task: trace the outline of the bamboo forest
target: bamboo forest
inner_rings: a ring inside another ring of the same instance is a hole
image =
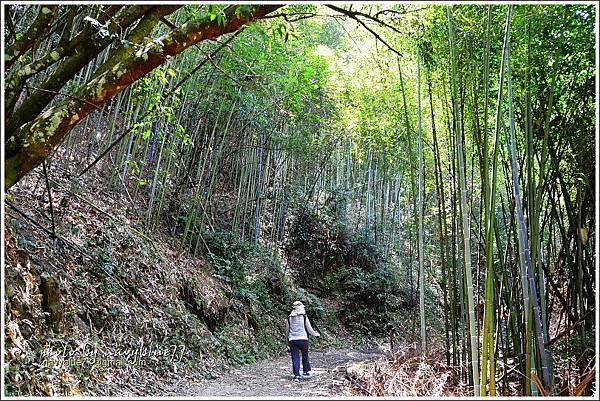
[[[594,2],[385,2],[311,3],[83,2],[6,1],[2,4],[3,104],[2,393],[3,397],[340,397],[597,397],[597,266],[598,4]]]

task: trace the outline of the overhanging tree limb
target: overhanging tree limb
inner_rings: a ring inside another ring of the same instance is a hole
[[[42,5],[39,10],[38,14],[36,18],[25,34],[12,45],[7,48],[4,55],[5,59],[5,69],[9,69],[19,57],[24,54],[33,47],[37,38],[43,35],[58,13],[59,7],[57,6],[48,6]]]
[[[11,138],[16,130],[23,125],[30,122],[40,114],[50,103],[63,86],[80,72],[82,68],[96,58],[113,40],[110,35],[100,39],[93,34],[94,28],[89,25],[81,32],[82,38],[78,34],[71,40],[78,42],[74,54],[70,55],[65,50],[61,63],[39,86],[43,91],[33,92],[13,114],[12,109],[21,91],[27,77],[20,83],[11,83],[16,72],[8,78],[5,96],[5,130],[6,138]],[[142,5],[127,7],[108,27],[109,33],[113,34],[127,28],[145,15],[153,13],[154,6]],[[11,156],[12,148],[17,143],[8,141],[5,145],[7,150],[7,158]],[[54,49],[48,54],[57,53],[61,57],[60,49]],[[163,15],[168,11],[162,8]],[[26,66],[21,69],[26,70],[30,66]],[[172,12],[176,9],[168,9]]]

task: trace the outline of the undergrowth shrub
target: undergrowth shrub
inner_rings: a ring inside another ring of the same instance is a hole
[[[323,258],[327,253],[327,246],[329,241],[326,237],[327,233],[324,229],[322,222],[316,213],[308,211],[294,218],[292,222],[292,227],[285,246],[285,250],[288,257],[288,260],[293,267],[294,277],[299,286],[308,288],[321,286],[314,280],[322,277],[326,274],[327,266]]]
[[[383,334],[387,331],[396,309],[407,304],[403,299],[403,292],[399,276],[393,269],[384,254],[382,248],[373,243],[370,237],[364,233],[352,233],[344,219],[339,216],[339,207],[330,206],[320,211],[309,211],[301,213],[292,220],[292,225],[285,248],[292,271],[298,283],[321,297],[336,298],[342,305],[338,316],[349,329],[377,335]]]
[[[254,356],[265,357],[280,346],[275,344],[272,339],[275,333],[279,331],[283,332],[283,319],[273,319],[274,316],[284,316],[293,301],[290,283],[282,268],[279,258],[267,250],[254,246],[249,242],[240,239],[237,233],[224,230],[218,230],[213,232],[203,234],[203,238],[210,252],[206,256],[213,267],[215,275],[230,285],[231,292],[230,296],[241,302],[237,313],[246,317],[253,331],[252,336],[256,341],[252,344],[239,340],[244,344],[241,349],[233,348],[231,344],[227,345],[227,339],[223,338],[222,350],[228,358],[240,363],[252,362]]]
[[[254,277],[255,286],[258,292],[262,291],[268,293],[273,302],[274,306],[279,306],[285,307],[293,302],[292,298],[291,285],[289,279],[284,272],[279,257],[269,252],[260,252],[255,257],[248,261],[250,274]]]
[[[213,232],[205,232],[202,236],[207,247],[210,250],[207,255],[215,269],[216,274],[235,289],[244,287],[246,283],[247,279],[246,267],[244,261],[253,251],[252,245],[247,242],[240,240],[236,233],[223,230],[217,230]]]
[[[313,294],[307,293],[306,298],[305,304],[305,309],[309,317],[312,321],[321,320],[324,314],[324,309],[321,302],[319,298]]]
[[[349,329],[377,335],[386,333],[389,327],[389,322],[393,320],[397,309],[401,302],[398,290],[399,282],[397,276],[387,265],[383,264],[370,273],[355,266],[340,270],[336,276],[340,291],[344,294],[341,298],[343,307],[339,316]]]

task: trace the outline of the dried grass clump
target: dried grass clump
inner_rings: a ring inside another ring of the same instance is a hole
[[[367,365],[363,369],[349,370],[347,377],[350,383],[350,388],[353,395],[409,397],[419,397],[460,396],[468,394],[467,386],[460,381],[458,369],[446,366],[443,349],[439,343],[433,343],[431,348],[428,359],[423,360],[419,349],[412,345],[407,345],[391,355],[387,355]]]

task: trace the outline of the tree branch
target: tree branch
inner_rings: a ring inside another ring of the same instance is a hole
[[[349,11],[339,7],[331,5],[328,5],[328,7],[336,11],[351,17],[356,20],[359,16],[373,21],[392,30],[397,33],[402,34],[402,32],[393,26],[381,20],[376,16],[372,16],[368,14],[357,11]]]
[[[343,17],[338,15],[334,15],[322,14],[306,12],[301,12],[299,13],[281,13],[268,15],[263,19],[282,18],[287,22],[294,22],[299,21],[305,19],[316,17],[321,17],[338,18]]]
[[[7,119],[5,123],[5,130],[7,137],[11,137],[15,130],[24,124],[33,120],[52,100],[55,94],[85,66],[92,60],[114,40],[111,36],[100,39],[92,36],[93,28],[88,26],[81,34],[80,41],[81,46],[76,47],[77,51],[71,56],[64,58],[58,68],[38,87],[45,92],[40,91],[27,98],[15,113],[8,113],[11,109],[7,107],[17,100],[11,100],[11,96],[18,96],[20,92],[11,93],[16,90],[17,84],[13,84],[13,90],[7,92],[7,101],[4,106]],[[116,33],[128,27],[144,15],[152,10],[155,6],[145,6],[132,6],[124,10],[114,23],[109,25],[109,33]],[[11,150],[7,147],[9,154]]]
[[[5,50],[5,71],[9,70],[10,68],[19,57],[33,47],[37,38],[45,33],[58,11],[59,7],[57,6],[49,6],[41,5],[37,17],[22,38],[18,40],[11,46]]]
[[[390,50],[398,55],[402,57],[403,55],[384,40],[382,39],[380,35],[365,24],[358,16],[368,17],[368,18],[381,24],[382,25],[394,30],[394,31],[399,32],[397,29],[387,24],[382,22],[378,19],[367,14],[362,13],[348,10],[332,5],[328,4],[326,6],[355,20],[374,36],[378,40],[386,46]]]

